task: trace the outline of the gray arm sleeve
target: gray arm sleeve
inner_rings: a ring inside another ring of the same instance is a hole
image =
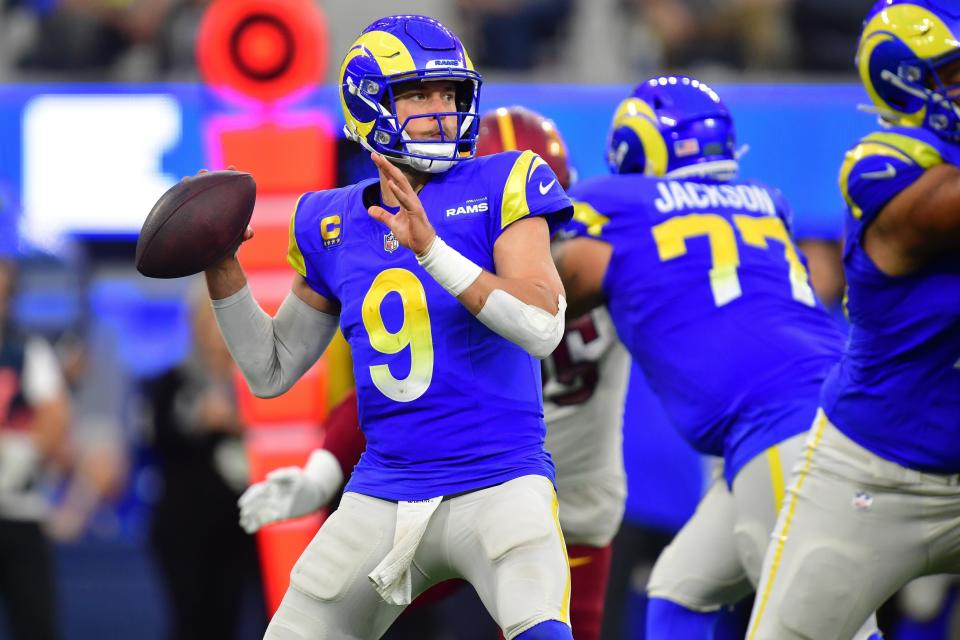
[[[211,301],[219,328],[232,355],[254,395],[265,398],[278,396],[286,391],[319,359],[338,329],[339,317],[321,312],[304,302],[292,292],[288,294],[273,319],[263,311],[251,295],[249,288],[245,285],[240,291],[226,298]]]

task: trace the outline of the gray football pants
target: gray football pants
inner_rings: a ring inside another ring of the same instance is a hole
[[[443,500],[432,516],[416,551],[411,570],[414,597],[436,583],[452,578],[462,578],[472,584],[486,608],[509,639],[542,622],[555,619],[569,624],[570,577],[565,545],[557,517],[557,501],[552,483],[545,477],[530,474],[499,485]],[[392,548],[398,503],[346,492],[339,507],[323,525],[292,570],[289,587],[265,634],[267,640],[374,640],[380,637],[405,608],[382,601],[367,576]]]
[[[799,460],[767,554],[747,636],[749,640],[848,640],[879,605],[913,578],[931,574],[960,572],[960,476],[927,474],[900,466],[873,454],[843,435],[819,412],[803,455]]]
[[[756,456],[742,468],[735,478],[732,490],[727,487],[720,464],[716,468],[709,489],[700,502],[695,513],[660,556],[655,564],[647,589],[649,596],[670,600],[694,611],[712,611],[737,602],[750,595],[759,579],[762,562],[784,493],[790,469],[802,450],[805,434],[799,434]]]

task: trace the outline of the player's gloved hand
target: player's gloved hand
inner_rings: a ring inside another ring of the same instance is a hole
[[[285,467],[276,469],[268,474],[265,481],[250,486],[237,501],[240,508],[240,525],[248,533],[254,533],[264,526],[275,522],[305,515],[318,510],[327,504],[343,483],[343,474],[337,459],[328,450],[318,449],[312,452],[305,467]]]

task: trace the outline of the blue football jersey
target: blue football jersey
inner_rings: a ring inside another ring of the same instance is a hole
[[[945,142],[925,129],[904,127],[885,130],[864,137],[846,156],[840,174],[840,187],[848,205],[844,262],[848,286],[847,310],[851,328],[845,353],[824,384],[822,403],[827,416],[844,434],[879,456],[907,467],[934,473],[960,473],[960,256],[945,256],[912,274],[891,278],[879,270],[862,247],[864,231],[891,199],[915,182],[929,168],[940,163],[960,164],[960,146]]]
[[[815,415],[820,386],[829,368],[838,359],[843,337],[817,301],[809,284],[805,262],[792,242],[789,230],[790,210],[779,192],[756,182],[658,179],[635,174],[596,178],[571,188],[576,213],[569,232],[609,243],[613,250],[603,285],[607,304],[620,337],[644,373],[674,426],[700,452],[725,457],[728,483],[746,462],[773,444],[809,428]]]
[[[341,329],[352,350],[360,419],[368,445],[347,486],[347,490],[390,500],[418,500],[491,486],[529,473],[553,477],[553,464],[543,446],[545,431],[542,408],[540,363],[519,347],[489,330],[421,268],[412,252],[400,246],[386,226],[367,215],[368,206],[379,202],[378,181],[369,179],[351,187],[307,194],[300,199],[291,223],[289,262],[321,296],[341,304]],[[433,176],[418,194],[431,222],[446,243],[489,272],[495,271],[493,252],[495,242],[509,225],[528,216],[546,216],[552,229],[569,219],[572,205],[545,161],[531,152],[510,152],[459,162],[447,172]]]

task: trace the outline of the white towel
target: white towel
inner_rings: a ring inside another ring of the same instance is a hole
[[[378,564],[368,576],[381,598],[389,604],[402,605],[410,604],[412,600],[412,583],[410,569],[416,551],[433,514],[442,500],[442,496],[429,499],[409,502],[403,501],[398,502],[397,519],[393,547],[383,560]]]

